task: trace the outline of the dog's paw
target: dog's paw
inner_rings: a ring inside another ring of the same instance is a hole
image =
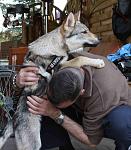
[[[96,59],[96,67],[99,68],[103,68],[105,65],[104,60],[100,59]]]

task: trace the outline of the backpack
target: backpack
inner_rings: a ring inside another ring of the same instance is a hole
[[[131,0],[118,0],[118,2],[115,6],[114,4],[112,18],[112,27],[114,34],[119,40],[124,41],[131,35],[131,10],[130,12],[131,8]]]
[[[115,64],[125,77],[127,78],[128,82],[131,81],[131,57],[125,57],[118,60],[115,60],[113,63]]]

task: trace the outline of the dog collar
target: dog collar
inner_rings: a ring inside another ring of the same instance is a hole
[[[39,74],[47,79],[48,83],[50,81],[54,72],[55,67],[58,65],[63,58],[65,56],[54,56],[54,57],[50,64],[48,65],[46,70],[41,66],[39,66]]]
[[[63,58],[65,56],[55,56],[55,57],[52,61],[48,66],[46,70],[48,73],[52,74],[52,72],[54,69],[60,62]]]
[[[44,69],[42,65],[40,65],[42,66],[36,65],[39,66],[40,70],[39,68],[39,74],[43,76],[44,77],[46,77],[49,82],[51,78],[55,68],[61,61],[64,57],[65,56],[58,56],[54,55],[53,58],[53,59],[49,65],[48,65],[46,69]],[[26,60],[26,63],[30,61],[34,62],[31,60]]]

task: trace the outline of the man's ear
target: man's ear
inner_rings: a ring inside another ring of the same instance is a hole
[[[64,29],[67,31],[72,29],[75,25],[75,21],[76,23],[75,18],[72,12],[68,15],[68,16],[64,25]]]
[[[80,93],[80,95],[83,95],[85,93],[85,89],[82,89]]]
[[[80,17],[81,13],[79,10],[74,16],[76,21],[80,21]]]

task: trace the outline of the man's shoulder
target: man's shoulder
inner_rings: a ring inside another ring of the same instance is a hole
[[[83,56],[91,58],[100,59],[106,59],[106,57],[99,55],[93,54],[86,51],[82,51],[84,52],[74,53],[71,55],[74,57]]]

